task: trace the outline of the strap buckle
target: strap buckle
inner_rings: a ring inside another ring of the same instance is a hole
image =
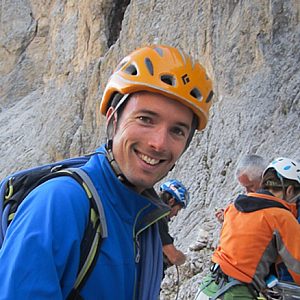
[[[210,268],[211,273],[214,273],[212,274],[216,273],[216,272],[220,267],[220,265],[216,263],[213,263]]]

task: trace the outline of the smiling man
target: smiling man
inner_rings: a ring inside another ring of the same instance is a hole
[[[151,188],[158,181],[167,174],[172,167],[183,152],[192,127],[193,114],[191,110],[182,104],[172,100],[165,96],[148,92],[137,92],[132,95],[121,116],[119,122],[118,130],[116,130],[113,140],[113,154],[122,172],[139,193],[146,189]],[[114,108],[110,108],[108,114],[112,113]]]
[[[82,288],[69,296],[75,282],[79,265],[81,241],[83,237],[89,213],[89,203],[82,187],[75,181],[67,176],[49,180],[38,187],[24,200],[10,226],[0,253],[1,299],[105,299],[134,299],[145,300],[158,299],[162,274],[162,247],[157,222],[169,213],[169,209],[159,198],[152,186],[163,178],[171,169],[189,145],[195,130],[203,130],[207,124],[212,95],[212,84],[203,67],[198,63],[193,63],[190,57],[172,47],[155,45],[138,49],[122,60],[108,81],[101,103],[100,112],[107,117],[107,143],[100,148],[81,169],[90,177],[101,199],[107,224],[108,237],[103,239],[99,255],[92,271]]]

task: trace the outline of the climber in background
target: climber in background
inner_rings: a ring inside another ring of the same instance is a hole
[[[262,157],[257,155],[250,154],[242,157],[238,163],[235,174],[237,180],[242,187],[244,187],[246,193],[255,192],[260,188],[262,177],[263,172],[267,165],[266,161]],[[279,280],[281,280],[289,282],[293,282],[293,278],[289,273],[284,263],[278,263],[275,268],[276,270],[274,271]],[[216,211],[215,215],[219,222],[223,224],[224,218],[224,210],[225,209],[221,208]],[[300,211],[298,207],[298,222],[300,222],[300,218],[299,215]]]
[[[174,239],[169,233],[169,228],[168,223],[172,217],[177,216],[178,212],[183,208],[187,207],[189,200],[189,194],[185,186],[179,181],[175,179],[170,179],[161,185],[159,195],[162,200],[166,204],[170,207],[170,214],[166,217],[162,219],[158,222],[159,226],[159,231],[162,242],[163,248],[164,259],[163,260],[163,274],[167,268],[173,265],[182,265],[186,261],[186,257],[184,253],[176,248],[173,243]]]
[[[287,267],[296,284],[300,285],[300,250],[299,246],[300,240],[300,228],[296,217],[297,213],[296,202],[300,194],[300,164],[294,160],[280,157],[271,162],[267,167],[263,174],[261,189],[256,192],[238,196],[234,203],[226,209],[219,244],[212,257],[211,273],[203,279],[195,299],[200,300],[222,297],[222,299],[257,299],[258,293],[263,293],[266,288],[266,277],[270,274],[271,268],[280,257]]]
[[[260,187],[263,172],[267,166],[267,162],[260,155],[249,154],[242,157],[238,163],[235,173],[236,178],[240,185],[244,188],[246,193],[253,192],[257,191]],[[222,224],[224,220],[224,208],[220,208],[216,210],[215,215],[217,219]]]

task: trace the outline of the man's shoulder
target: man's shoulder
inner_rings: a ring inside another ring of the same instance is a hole
[[[165,245],[167,245],[172,244],[174,239],[173,238],[169,233],[168,219],[165,216],[164,218],[159,220],[158,223],[159,227],[159,231],[163,247]]]
[[[168,228],[168,218],[166,217],[164,217],[158,220],[158,225],[161,226],[167,226]]]
[[[62,210],[66,212],[66,214],[69,210],[76,211],[87,211],[89,206],[86,193],[84,189],[76,180],[69,176],[61,176],[63,177],[52,178],[35,188],[24,200],[31,206],[37,207],[44,210],[43,206],[47,211],[52,209],[57,210]]]
[[[163,218],[158,221],[158,223],[159,231],[161,236],[167,234],[169,235],[169,230],[168,221],[166,217]]]

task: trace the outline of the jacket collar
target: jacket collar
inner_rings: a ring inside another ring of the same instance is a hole
[[[287,203],[287,202],[281,199],[274,196],[273,194],[266,190],[260,190],[256,193],[249,193],[246,195],[239,195],[235,201],[234,204],[235,208],[239,211],[244,212],[251,212],[263,209],[269,208],[276,207],[288,210],[292,212],[295,216],[296,210],[296,205],[294,204]]]

